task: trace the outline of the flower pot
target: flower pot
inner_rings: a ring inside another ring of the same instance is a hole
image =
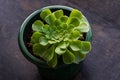
[[[73,80],[73,79],[81,69],[82,67],[82,62],[81,62],[78,64],[62,64],[54,68],[50,68],[44,61],[39,58],[35,56],[30,53],[31,52],[30,48],[27,47],[27,44],[30,40],[30,35],[32,31],[32,24],[35,20],[40,19],[39,14],[44,8],[48,8],[52,10],[50,11],[56,11],[54,10],[62,9],[66,15],[69,15],[71,11],[73,8],[65,6],[55,5],[51,6],[48,6],[41,9],[39,9],[34,12],[29,16],[26,19],[23,23],[21,27],[19,32],[18,39],[19,46],[21,50],[23,55],[31,62],[35,64],[38,68],[40,72],[40,73],[45,79],[52,80]],[[89,25],[90,29],[88,33],[86,33],[86,37],[85,40],[87,41],[91,41],[92,39],[92,33],[91,28]],[[88,20],[85,17],[86,21]]]

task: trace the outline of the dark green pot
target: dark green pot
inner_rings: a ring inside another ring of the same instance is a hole
[[[51,6],[48,6],[41,9],[39,9],[31,14],[31,15],[27,17],[25,21],[23,23],[20,29],[18,37],[18,43],[21,50],[23,54],[29,61],[33,63],[37,66],[39,70],[41,75],[45,78],[49,80],[73,80],[73,79],[78,73],[82,68],[82,62],[81,62],[78,64],[70,64],[68,65],[64,64],[60,65],[55,68],[54,69],[49,67],[45,62],[31,54],[27,47],[26,46],[28,41],[30,41],[30,39],[29,39],[25,36],[29,36],[29,33],[30,35],[32,30],[31,26],[32,28],[32,24],[36,19],[40,19],[39,15],[42,9],[43,10],[45,8],[50,8],[52,12],[53,11],[54,11],[58,9],[63,9],[64,13],[67,15],[69,15],[71,11],[73,8],[65,6],[55,5]],[[86,35],[86,41],[92,41],[92,35],[91,26],[90,29],[88,33]],[[87,20],[86,17],[85,19]]]

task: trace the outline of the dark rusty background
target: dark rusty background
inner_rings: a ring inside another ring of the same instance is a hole
[[[45,6],[56,4],[64,5],[73,7],[78,9],[82,11],[88,19],[92,27],[93,31],[93,46],[92,50],[89,55],[88,53],[86,60],[84,62],[83,67],[84,65],[82,72],[78,74],[74,80],[120,80],[120,0],[0,0],[0,80],[42,80],[41,76],[39,74],[37,68],[33,64],[26,60],[19,49],[17,41],[18,33],[20,27],[25,18],[34,11]]]

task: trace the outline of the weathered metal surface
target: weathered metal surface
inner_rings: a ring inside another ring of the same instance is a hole
[[[73,80],[119,80],[120,78],[120,0],[0,0],[0,80],[42,80],[41,76],[40,76],[36,67],[25,59],[21,53],[18,46],[17,39],[19,29],[22,23],[27,16],[37,9],[42,8],[40,7],[56,4],[64,5],[73,7],[81,10],[85,15],[88,19],[91,24],[93,31],[93,46],[92,51],[88,54],[83,66],[84,66],[82,72],[76,76],[77,77]]]

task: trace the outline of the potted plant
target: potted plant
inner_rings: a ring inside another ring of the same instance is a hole
[[[75,76],[81,69],[82,67],[82,63],[85,58],[87,53],[91,50],[91,43],[92,35],[91,28],[86,18],[85,17],[79,10],[75,9],[65,6],[53,5],[55,6],[48,6],[38,10],[31,14],[23,23],[20,29],[18,40],[19,46],[23,54],[26,58],[37,66],[40,72],[43,77],[49,80],[62,80],[60,79],[67,80],[72,80]]]

